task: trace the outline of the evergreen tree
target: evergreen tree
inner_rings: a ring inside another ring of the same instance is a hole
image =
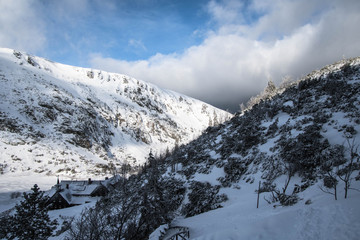
[[[19,240],[32,239],[48,239],[51,235],[57,224],[56,220],[52,221],[49,219],[47,203],[48,198],[44,196],[44,192],[40,191],[36,183],[32,189],[30,189],[34,192],[28,193],[23,193],[24,200],[19,204],[15,206],[16,212],[13,216],[10,217],[9,221],[12,227],[10,234],[10,239],[16,238],[16,236]]]
[[[152,165],[156,165],[156,160],[152,152],[152,150],[150,150],[148,158],[149,165],[152,167],[154,166]]]

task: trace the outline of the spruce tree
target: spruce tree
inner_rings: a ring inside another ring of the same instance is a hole
[[[10,221],[12,224],[12,230],[10,234],[10,239],[16,238],[16,236],[19,240],[32,239],[48,239],[51,235],[57,224],[56,220],[51,221],[48,213],[48,209],[47,205],[48,197],[45,197],[43,191],[39,191],[39,188],[36,183],[33,188],[31,193],[23,193],[24,200],[15,206],[16,212],[11,218],[10,216]]]

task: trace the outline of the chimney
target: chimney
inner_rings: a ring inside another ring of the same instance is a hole
[[[60,191],[61,189],[61,185],[59,181],[59,177],[57,177],[56,191]]]
[[[66,184],[66,189],[69,189],[69,184]]]
[[[91,178],[88,179],[88,184],[90,185],[92,182]]]

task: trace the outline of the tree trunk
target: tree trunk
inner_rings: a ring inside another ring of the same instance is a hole
[[[345,181],[345,198],[346,200],[347,196],[349,185],[348,181]]]

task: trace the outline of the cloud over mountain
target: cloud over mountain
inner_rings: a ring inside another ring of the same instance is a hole
[[[296,78],[314,69],[334,62],[344,57],[348,58],[360,55],[360,46],[358,42],[360,32],[356,30],[360,21],[360,2],[355,0],[301,0],[297,1],[283,0],[268,1],[264,0],[245,1],[235,0],[187,1],[175,2],[159,0],[155,1],[98,1],[92,0],[49,2],[15,0],[13,1],[0,1],[0,46],[22,50],[67,64],[102,69],[125,74],[189,95],[223,108],[238,109],[238,105],[262,90],[270,79],[279,84],[284,76],[288,75]]]
[[[205,40],[199,45],[191,47],[180,53],[169,54],[165,55],[160,53],[144,60],[134,61],[127,61],[110,58],[97,54],[92,55],[90,61],[92,66],[118,72],[122,72],[157,84],[163,87],[179,91],[219,106],[229,106],[233,108],[250,96],[259,93],[266,85],[267,81],[271,79],[278,84],[286,74],[296,78],[316,67],[331,63],[343,57],[353,57],[360,54],[360,46],[356,43],[360,36],[360,32],[355,30],[357,25],[360,21],[360,3],[355,1],[296,1],[276,0],[278,1],[255,1],[247,5],[238,1],[211,1],[207,6],[207,10],[212,17],[210,24],[217,26],[215,30],[208,31]]]

